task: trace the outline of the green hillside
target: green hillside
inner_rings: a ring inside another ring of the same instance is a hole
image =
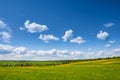
[[[45,66],[28,66],[24,67],[26,66],[18,67],[20,66],[16,67],[2,67],[1,65],[0,70],[0,80],[120,80],[120,58],[112,58],[110,59],[102,59],[98,60],[100,59],[88,60],[72,61],[66,64],[57,65]],[[50,64],[49,60],[47,63],[46,61],[47,65],[49,61],[49,64]],[[11,62],[11,64],[14,64],[14,62]],[[40,64],[39,62],[35,62],[38,64],[38,63]],[[0,62],[1,64],[2,62],[2,61]],[[43,62],[41,63],[43,64]],[[45,65],[45,61],[44,63]],[[53,62],[52,63],[53,65]]]

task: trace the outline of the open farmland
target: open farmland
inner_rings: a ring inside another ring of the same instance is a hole
[[[27,66],[25,67],[25,66],[21,67],[18,66],[18,67],[13,67],[12,65],[11,67],[2,67],[2,66],[0,67],[0,80],[120,80],[120,76],[119,75],[120,75],[120,58],[115,58],[114,59],[112,58],[112,59],[101,59],[101,60],[85,60],[85,61],[76,61],[76,62],[72,62],[68,64],[61,64],[61,65],[51,65],[51,66],[48,66],[46,65],[46,66]],[[45,62],[40,62],[40,64],[45,63]],[[36,63],[39,63],[39,62],[36,62]],[[48,64],[48,62],[46,62]],[[63,61],[63,62],[65,62]],[[1,63],[1,62],[0,62]],[[12,62],[11,63],[12,63]],[[34,64],[35,64],[35,63]]]

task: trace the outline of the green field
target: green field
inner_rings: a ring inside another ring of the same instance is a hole
[[[77,61],[73,61],[66,64],[62,64],[64,61],[59,62],[59,66],[58,64],[58,60],[57,62],[32,62],[32,64],[51,64],[55,63],[58,65],[50,65],[40,66],[42,65],[36,66],[29,66],[17,67],[11,66],[5,67],[1,66],[0,69],[0,80],[120,80],[120,58],[114,58],[110,59],[94,60]],[[7,64],[14,64],[19,62],[15,62],[9,61],[11,62],[7,62]],[[2,65],[4,61],[2,61],[1,60],[0,65]]]

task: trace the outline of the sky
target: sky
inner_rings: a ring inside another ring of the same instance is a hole
[[[120,23],[120,1],[118,0],[0,0],[0,60],[53,60],[74,59],[81,59],[96,58],[105,57],[120,56],[120,27],[119,29]]]

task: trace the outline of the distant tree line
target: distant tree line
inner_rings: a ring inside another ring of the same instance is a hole
[[[35,63],[31,61],[29,62],[30,61],[22,62],[21,61],[19,62],[20,61],[14,62],[14,60],[12,64],[9,60],[9,62],[3,61],[2,64],[0,64],[1,67],[23,67],[36,66],[55,66],[63,64],[69,64],[71,62],[69,61],[55,61],[53,62],[49,61],[49,63],[44,63],[44,60],[43,63],[45,64],[39,63],[39,61],[36,62],[38,63]]]
[[[73,63],[78,62],[87,61],[100,60],[109,59],[113,59],[120,58],[120,56],[116,57],[115,56],[113,57],[99,58],[94,59],[90,59],[76,60],[65,60],[51,61],[0,61],[0,66],[3,67],[23,67],[36,66],[55,66],[65,64]],[[36,64],[36,62],[37,62],[37,63]],[[47,62],[47,63],[46,64],[46,62]],[[44,63],[44,64],[43,65],[43,63]]]

